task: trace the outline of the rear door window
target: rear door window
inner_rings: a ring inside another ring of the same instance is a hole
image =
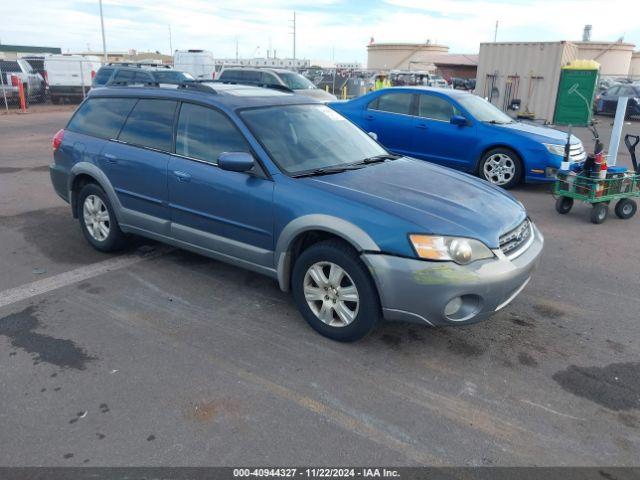
[[[257,71],[240,71],[236,74],[238,74],[239,82],[248,83],[260,83],[261,76],[261,72]]]
[[[250,152],[250,148],[242,135],[224,114],[214,109],[188,103],[183,103],[180,109],[176,138],[176,154],[209,162],[215,164],[220,154],[224,152]]]
[[[107,83],[113,72],[113,68],[100,68],[95,76],[94,81],[94,85],[104,85]]]
[[[133,82],[135,77],[136,72],[132,70],[122,69],[116,72],[114,79],[115,82]]]
[[[126,119],[136,102],[135,98],[91,98],[83,103],[74,115],[66,128],[71,131],[84,134],[107,139],[116,138]]]
[[[118,138],[119,140],[133,145],[152,148],[168,152],[172,151],[173,123],[177,102],[170,100],[148,99],[140,99],[131,112]]]
[[[139,72],[135,72],[134,82],[139,83],[150,83],[154,82],[154,79],[150,73],[141,71],[137,71]]]
[[[385,112],[411,115],[412,111],[413,94],[407,93],[391,93],[382,95],[369,104],[368,108],[374,110]]]
[[[457,110],[448,100],[434,95],[420,94],[419,97],[419,108],[418,112],[419,116],[424,118],[449,122],[452,116],[458,114]]]

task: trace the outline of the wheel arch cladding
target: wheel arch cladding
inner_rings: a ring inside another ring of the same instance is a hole
[[[107,196],[113,209],[117,220],[119,221],[121,206],[113,187],[104,173],[96,165],[86,162],[79,162],[72,167],[69,177],[68,189],[70,193],[71,205],[73,216],[77,219],[77,198],[82,187],[88,183],[94,183],[101,187]]]
[[[366,232],[352,223],[340,218],[321,214],[312,214],[297,218],[288,223],[282,231],[278,239],[274,254],[274,258],[277,263],[277,272],[279,285],[282,291],[288,291],[290,287],[290,277],[296,248],[300,247],[299,243],[305,236],[316,234],[320,241],[328,237],[340,239],[351,245],[357,252],[370,251],[379,252],[380,248]]]

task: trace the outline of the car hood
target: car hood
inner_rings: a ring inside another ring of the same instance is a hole
[[[535,139],[541,142],[556,144],[566,144],[567,133],[556,129],[523,122],[515,122],[510,124],[491,125],[492,127],[503,128],[512,132],[521,133],[530,138],[533,136]],[[576,136],[572,135],[571,138],[571,144],[581,143],[580,141]]]
[[[475,177],[426,162],[405,157],[400,159],[340,173],[306,178],[307,182],[315,187],[360,203],[365,203],[377,210],[399,217],[414,224],[418,230],[409,233],[427,233],[474,238],[480,240],[491,248],[497,248],[502,234],[514,228],[526,218],[526,212],[522,205],[509,193]]]
[[[337,97],[321,89],[296,89],[294,93],[305,96],[326,102],[336,101]]]

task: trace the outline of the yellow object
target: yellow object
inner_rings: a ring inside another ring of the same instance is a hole
[[[594,60],[574,60],[562,69],[583,70],[599,70],[600,64]]]

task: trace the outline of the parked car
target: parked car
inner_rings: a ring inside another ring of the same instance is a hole
[[[93,87],[104,86],[110,84],[145,84],[156,83],[179,84],[194,81],[194,78],[190,73],[174,70],[171,66],[162,64],[132,63],[110,63],[101,68],[95,76],[93,80]]]
[[[594,105],[594,111],[598,114],[606,114],[615,115],[619,97],[628,97],[626,115],[627,117],[640,116],[640,85],[628,84],[617,84],[595,96]]]
[[[461,325],[484,320],[510,302],[524,288],[537,265],[544,239],[521,204],[507,192],[465,174],[417,160],[393,156],[367,134],[322,103],[301,96],[270,89],[233,85],[197,83],[174,89],[109,87],[92,90],[67,124],[53,139],[52,183],[57,194],[69,203],[87,241],[100,251],[112,251],[125,245],[127,233],[145,236],[276,278],[282,291],[290,290],[302,315],[315,330],[335,340],[353,341],[367,334],[380,319],[412,321],[426,325]]]
[[[213,53],[209,51],[197,49],[189,50],[176,50],[174,53],[174,69],[183,71],[191,75],[198,80],[211,80],[216,78],[216,71]]]
[[[312,98],[325,101],[332,101],[336,100],[336,96],[318,88],[306,78],[295,72],[283,69],[261,68],[236,67],[224,68],[217,79],[221,82],[258,86],[283,87],[301,95]]]
[[[22,83],[27,104],[31,102],[41,102],[45,100],[46,94],[46,89],[44,79],[39,73],[35,72],[29,63],[21,58],[16,60],[0,60],[0,71],[2,76],[2,80],[0,86],[9,101],[17,102],[19,98],[19,85]]]
[[[57,104],[64,100],[81,100],[90,89],[94,77],[101,66],[100,58],[93,56],[69,55],[61,55],[56,54],[45,57],[44,65],[46,77],[49,88],[49,93],[52,103]]]
[[[516,121],[482,98],[459,90],[435,89],[420,87],[395,87],[374,92],[347,102],[334,102],[329,105],[366,131],[375,133],[379,141],[390,150],[396,153],[440,164],[477,175],[495,185],[509,189],[522,181],[532,182],[553,181],[562,161],[567,134],[558,130]],[[571,160],[577,162],[585,160],[584,146],[577,137],[571,136]]]

